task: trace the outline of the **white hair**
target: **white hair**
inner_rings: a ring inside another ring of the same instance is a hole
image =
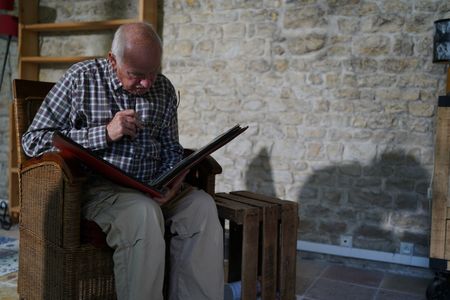
[[[144,22],[139,23],[134,23],[122,25],[117,29],[114,35],[111,48],[111,52],[115,57],[118,63],[122,63],[124,57],[125,49],[132,36],[131,31],[138,32],[142,35],[141,39],[146,38],[150,41],[156,44],[162,52],[162,43],[160,38],[156,32],[151,24]]]

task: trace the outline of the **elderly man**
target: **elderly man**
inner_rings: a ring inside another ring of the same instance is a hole
[[[54,149],[51,142],[54,131],[58,130],[119,168],[144,182],[149,181],[171,168],[182,158],[182,148],[178,142],[177,101],[175,90],[168,78],[159,73],[162,55],[161,41],[150,25],[145,23],[134,23],[121,26],[115,34],[108,58],[85,61],[72,66],[56,84],[47,96],[27,132],[23,135],[22,144],[27,155],[36,156]],[[83,207],[83,213],[86,218],[95,221],[105,233],[108,245],[114,249],[114,271],[118,300],[161,299],[165,265],[165,248],[164,231],[167,223],[173,236],[170,247],[170,276],[169,299],[223,299],[223,244],[222,231],[213,199],[203,191],[192,188],[180,192],[183,177],[178,179],[161,198],[152,198],[138,191],[115,184],[99,176],[92,174],[86,187],[87,201]]]

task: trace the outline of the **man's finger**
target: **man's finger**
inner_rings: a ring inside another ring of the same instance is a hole
[[[134,116],[135,114],[135,110],[131,109],[126,109],[124,110],[119,111],[115,114],[117,115],[130,116]]]

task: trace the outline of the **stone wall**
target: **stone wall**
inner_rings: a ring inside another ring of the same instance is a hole
[[[279,0],[169,0],[161,2],[161,30],[164,43],[163,71],[173,82],[181,97],[179,116],[181,140],[185,147],[198,147],[237,122],[249,126],[247,133],[213,155],[225,169],[218,179],[218,191],[246,189],[299,202],[301,225],[298,239],[338,245],[342,234],[353,236],[353,247],[392,252],[398,251],[400,242],[415,243],[415,255],[428,256],[430,205],[427,195],[432,173],[436,105],[438,95],[444,94],[445,66],[432,64],[433,21],[450,16],[450,3],[439,0]],[[41,1],[43,19],[56,21],[130,17],[136,12],[136,1],[56,1]],[[81,33],[74,37],[46,36],[42,39],[42,53],[102,55],[108,51],[111,34],[93,36]],[[0,149],[0,168],[4,168],[6,156],[6,115],[3,109],[0,114],[2,145]],[[41,79],[55,80],[65,68],[49,66],[41,72]],[[3,177],[0,195],[6,195]],[[2,89],[2,108],[7,103]]]
[[[450,4],[446,1],[385,1],[339,0],[317,1],[180,1],[164,1],[164,38],[165,48],[164,71],[173,81],[181,93],[180,118],[182,140],[185,145],[198,146],[229,126],[238,123],[250,125],[248,132],[215,155],[224,168],[218,187],[222,191],[248,189],[300,202],[300,226],[299,239],[329,244],[339,244],[341,235],[352,235],[354,247],[391,252],[398,252],[401,241],[415,243],[415,255],[428,256],[429,222],[430,213],[427,195],[433,166],[433,139],[437,96],[444,93],[445,68],[432,63],[433,21],[450,16]]]

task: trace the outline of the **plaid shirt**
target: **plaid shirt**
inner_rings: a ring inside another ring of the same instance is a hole
[[[28,130],[22,137],[23,149],[28,156],[37,156],[45,152],[57,150],[52,146],[52,136],[54,131],[58,130],[86,148],[92,150],[99,156],[131,175],[144,182],[149,182],[172,167],[181,159],[183,150],[178,140],[177,107],[177,99],[173,84],[164,76],[159,74],[149,92],[143,95],[133,95],[125,91],[107,59],[97,59],[78,63],[72,66],[48,94]],[[138,136],[134,139],[125,137],[108,145],[106,138],[106,126],[117,112],[126,109],[134,109],[145,127],[138,132]]]

